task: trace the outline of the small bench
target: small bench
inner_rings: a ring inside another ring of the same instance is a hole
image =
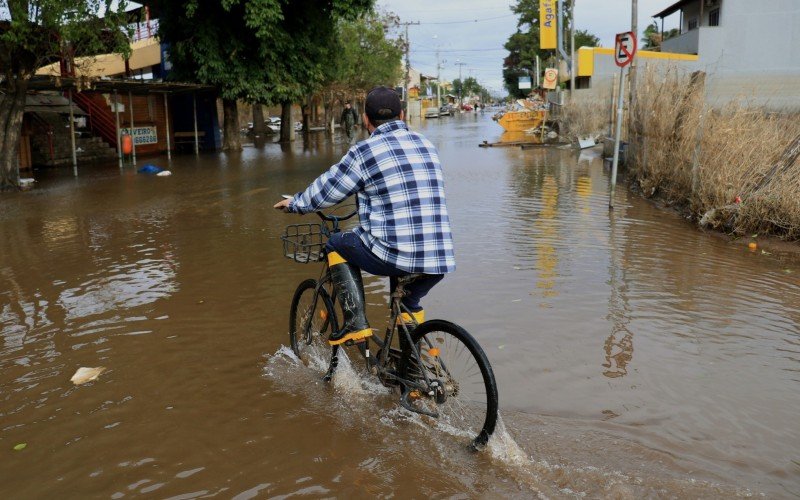
[[[188,132],[175,132],[173,136],[174,138],[174,145],[176,150],[181,148],[185,146],[194,147],[195,139],[195,133],[192,131]],[[200,148],[202,148],[202,144],[205,133],[204,131],[197,131],[198,142],[200,143]]]

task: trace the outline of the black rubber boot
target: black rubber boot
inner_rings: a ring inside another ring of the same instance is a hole
[[[336,345],[351,341],[360,341],[372,335],[372,331],[365,316],[365,301],[363,285],[360,269],[344,260],[337,252],[330,252],[327,257],[335,295],[342,308],[344,316],[343,327],[337,332],[330,333],[329,344]]]

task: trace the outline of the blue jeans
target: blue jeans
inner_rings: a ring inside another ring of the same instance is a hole
[[[347,261],[353,264],[362,270],[373,275],[390,277],[390,294],[397,287],[397,278],[411,274],[411,273],[398,269],[384,262],[374,255],[356,234],[351,231],[345,231],[332,235],[326,246],[326,251],[336,251]],[[422,310],[420,300],[440,281],[444,278],[444,274],[432,275],[424,274],[405,286],[406,296],[402,298],[403,305],[413,312]]]

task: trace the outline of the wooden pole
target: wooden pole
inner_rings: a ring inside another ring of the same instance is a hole
[[[628,135],[629,139],[628,144],[628,151],[626,155],[626,161],[633,158],[638,153],[640,137],[641,133],[639,125],[637,105],[637,59],[634,57],[630,64],[629,74],[630,92]],[[638,0],[632,0],[632,11],[631,30],[636,40],[638,40]]]
[[[570,30],[570,98],[571,104],[574,104],[575,82],[575,70],[576,66],[575,59],[575,32],[574,9],[574,0],[572,0],[570,8],[571,13]]]
[[[545,128],[547,120],[548,113],[547,109],[545,109],[544,114],[544,118],[541,124],[541,142],[544,142],[545,138]]]
[[[171,144],[169,116],[169,108],[167,92],[163,94],[164,99],[165,115],[165,129],[166,133],[167,153],[168,160],[171,160]]]

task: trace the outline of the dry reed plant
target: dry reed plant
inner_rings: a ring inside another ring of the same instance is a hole
[[[561,135],[573,139],[584,138],[588,137],[597,138],[605,134],[608,124],[608,103],[598,98],[579,99],[574,103],[568,103],[561,111],[561,120],[560,131]]]
[[[629,175],[647,197],[659,197],[687,211],[700,222],[738,234],[755,232],[775,234],[789,240],[800,240],[800,161],[787,161],[767,178],[768,174],[790,144],[800,136],[800,117],[786,113],[770,113],[762,109],[749,106],[745,101],[731,103],[721,108],[712,109],[704,101],[704,75],[687,77],[672,69],[657,71],[648,69],[641,73],[633,131],[636,146],[629,167]]]

